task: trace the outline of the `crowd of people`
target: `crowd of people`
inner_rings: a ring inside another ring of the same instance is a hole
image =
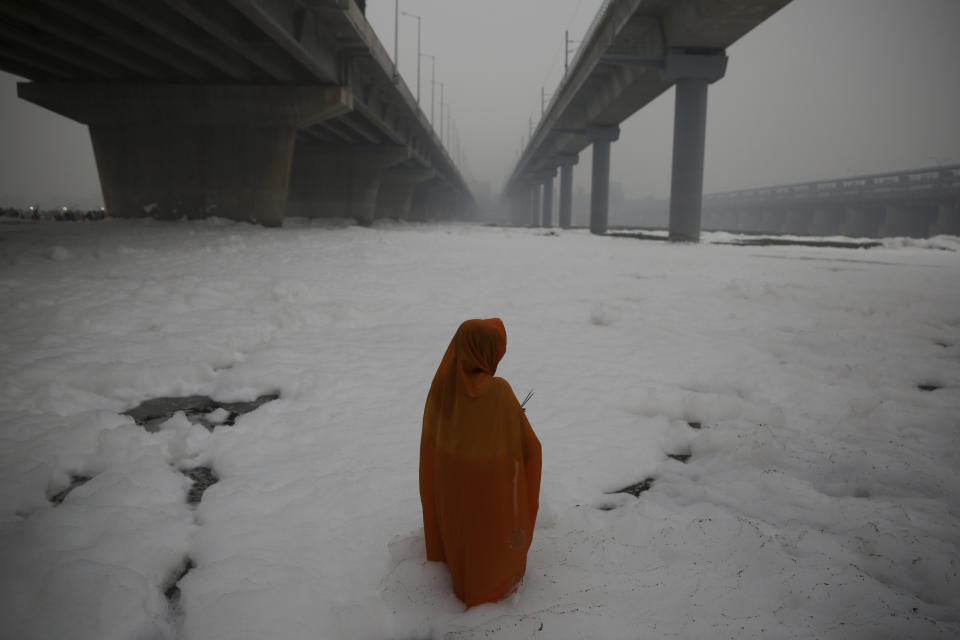
[[[106,218],[107,214],[104,208],[84,210],[67,207],[62,207],[58,209],[44,210],[37,206],[31,206],[25,209],[10,207],[0,208],[0,217],[34,221],[46,221],[89,222],[102,220]]]

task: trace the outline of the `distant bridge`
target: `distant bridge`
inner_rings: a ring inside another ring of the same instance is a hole
[[[396,70],[356,2],[349,0],[0,0],[0,68],[33,81],[18,85],[19,96],[89,126],[106,206],[112,216],[169,218],[217,216],[278,226],[285,215],[352,217],[367,224],[375,218],[436,215],[473,204],[467,183]]]
[[[711,194],[703,198],[703,223],[705,228],[720,230],[807,235],[843,235],[861,237],[885,237],[896,236],[927,237],[940,234],[960,234],[960,164],[910,170]]]
[[[670,239],[696,242],[700,229],[707,86],[724,76],[727,60],[724,50],[787,4],[788,0],[606,0],[506,184],[503,194],[512,208],[514,221],[548,225],[552,222],[554,179],[560,168],[559,219],[561,227],[571,224],[572,172],[581,150],[593,145],[590,217],[591,232],[604,233],[607,228],[609,197],[610,145],[619,138],[619,123],[675,85],[676,99],[670,213]]]

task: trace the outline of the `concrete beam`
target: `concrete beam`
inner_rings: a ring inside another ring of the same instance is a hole
[[[172,219],[216,216],[274,226],[282,224],[297,128],[345,113],[351,106],[351,97],[342,89],[331,87],[220,86],[192,85],[107,85],[19,83],[18,92],[22,98],[89,125],[106,207],[112,216]]]

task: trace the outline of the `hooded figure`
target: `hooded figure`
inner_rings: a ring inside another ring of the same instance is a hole
[[[424,411],[420,458],[420,493],[422,501],[427,560],[446,562],[451,572],[453,591],[468,607],[501,600],[512,592],[523,578],[538,509],[541,466],[541,446],[508,382],[493,375],[506,350],[506,332],[499,318],[469,320],[460,325],[447,350],[432,382]]]

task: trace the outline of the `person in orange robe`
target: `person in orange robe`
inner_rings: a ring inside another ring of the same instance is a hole
[[[506,333],[500,318],[469,320],[461,324],[448,347],[433,380],[424,409],[419,476],[427,560],[447,562],[454,592],[468,607],[500,600],[514,592],[524,575],[539,504],[541,465],[541,446],[508,382],[493,375],[506,350]]]

